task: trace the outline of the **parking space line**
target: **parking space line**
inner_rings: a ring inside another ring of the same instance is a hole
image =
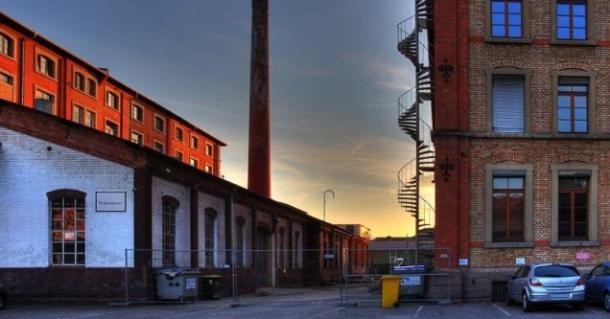
[[[492,306],[507,317],[512,317],[512,314],[510,313],[506,310],[501,307],[496,303],[493,303]]]
[[[422,304],[417,310],[414,315],[414,318],[417,318],[421,311],[424,307]]]

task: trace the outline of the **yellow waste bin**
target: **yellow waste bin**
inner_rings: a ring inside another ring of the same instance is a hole
[[[399,294],[401,278],[400,276],[384,276],[381,278],[382,294],[382,308],[392,308],[398,306]]]

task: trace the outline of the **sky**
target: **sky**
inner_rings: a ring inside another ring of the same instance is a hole
[[[306,211],[311,215],[322,218],[324,189],[333,189],[337,197],[327,200],[327,221],[334,223],[358,223],[371,228],[373,236],[403,236],[414,232],[412,220],[397,203],[397,171],[413,157],[414,144],[397,126],[397,97],[413,85],[413,66],[396,49],[396,24],[410,15],[412,0],[270,0],[270,42],[272,153],[272,197]],[[221,173],[227,180],[247,187],[247,159],[251,6],[251,0],[0,0],[0,10],[94,65],[109,68],[112,76],[175,112],[228,144],[222,151]],[[425,187],[424,195],[432,197],[431,187]]]

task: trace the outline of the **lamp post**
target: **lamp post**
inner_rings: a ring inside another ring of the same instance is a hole
[[[335,198],[335,194],[333,190],[332,189],[328,189],[324,191],[323,196],[323,221],[325,221],[326,211],[326,209],[327,195],[330,194],[332,195],[332,198]]]

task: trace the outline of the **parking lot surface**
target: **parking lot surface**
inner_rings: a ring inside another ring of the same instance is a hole
[[[606,313],[600,306],[587,306],[584,311],[575,311],[567,306],[543,306],[530,313],[524,313],[519,306],[508,306],[502,303],[471,303],[440,305],[433,303],[403,303],[397,308],[383,310],[378,302],[360,303],[356,306],[339,305],[337,290],[332,289],[313,289],[285,295],[275,295],[259,297],[247,296],[240,298],[240,306],[232,307],[230,298],[213,301],[200,301],[190,304],[155,305],[145,304],[126,306],[111,306],[100,304],[44,303],[22,303],[12,304],[7,309],[0,311],[0,318],[5,319],[21,318],[46,319],[54,318],[73,319],[128,318],[138,319],[175,318],[262,318],[266,319],[275,318],[422,318],[428,319],[445,318],[481,319],[486,318],[610,318],[610,313]]]

